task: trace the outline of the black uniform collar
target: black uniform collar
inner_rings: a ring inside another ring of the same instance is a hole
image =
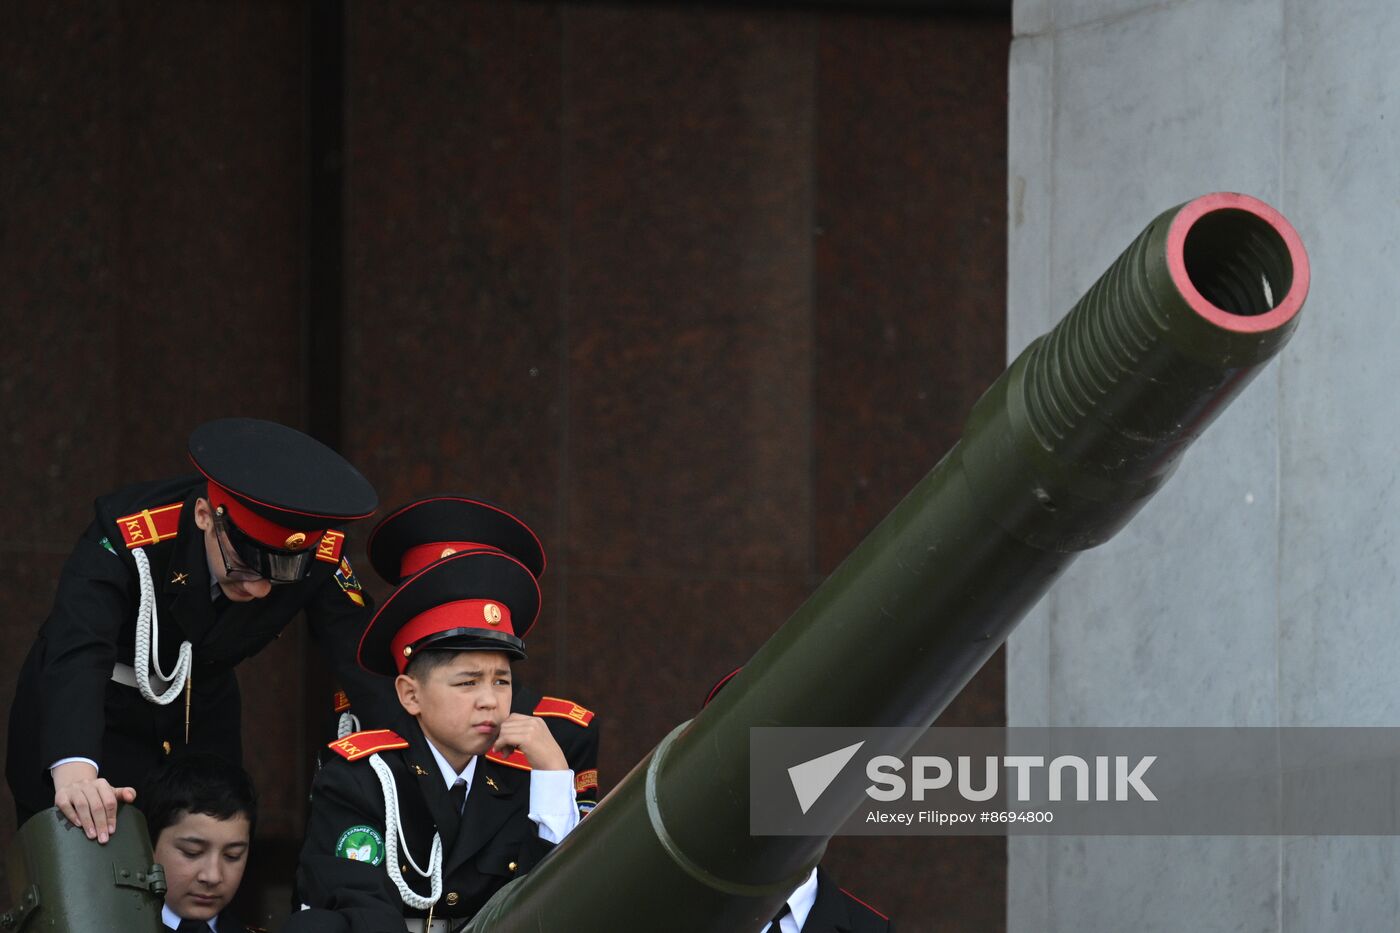
[[[854,930],[854,924],[849,911],[849,906],[837,883],[819,866],[817,870],[818,885],[816,898],[803,929],[805,933],[810,929],[814,933],[830,933],[835,930],[844,933]]]
[[[164,581],[154,581],[158,586],[162,586],[166,593],[183,594],[189,592],[203,593],[207,598],[212,584],[205,541],[204,532],[195,522],[196,501],[204,495],[202,485],[187,495],[181,511],[179,530]]]
[[[195,503],[203,494],[202,484],[187,495],[181,514],[179,529],[163,579],[156,579],[152,582],[166,593],[174,595],[170,615],[171,621],[177,623],[187,639],[198,646],[216,622],[216,613],[210,597],[211,580],[203,530],[195,524]],[[153,566],[153,574],[159,571]]]

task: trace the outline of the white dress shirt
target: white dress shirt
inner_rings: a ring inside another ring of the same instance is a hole
[[[162,922],[166,928],[177,931],[183,919],[174,913],[168,905],[162,904]],[[217,933],[217,929],[218,915],[205,921],[211,930]]]
[[[809,876],[786,900],[790,912],[782,917],[778,925],[778,931],[773,931],[771,922],[765,925],[760,933],[800,933],[813,906],[817,895],[818,886],[816,869],[814,868]]]
[[[574,772],[570,770],[551,771],[531,770],[530,781],[528,818],[537,824],[540,838],[557,845],[577,824],[579,819],[574,788]],[[473,756],[460,773],[456,772],[431,741],[426,741],[438,765],[446,787],[450,790],[459,780],[464,781],[470,794],[478,756]]]

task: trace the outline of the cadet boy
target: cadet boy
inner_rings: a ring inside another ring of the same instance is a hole
[[[304,434],[271,422],[240,418],[209,422],[193,431],[188,452],[199,475],[131,486],[96,500],[96,516],[63,569],[53,607],[23,665],[11,710],[6,773],[21,821],[52,804],[101,843],[115,829],[116,802],[133,800],[133,785],[176,748],[187,746],[241,762],[240,701],[233,666],[271,642],[302,609],[348,688],[359,691],[353,663],[354,640],[367,616],[358,582],[341,552],[345,535],[334,528],[373,513],[378,501],[370,484],[338,454]]]
[[[772,920],[761,929],[759,933],[893,933],[895,927],[888,917],[837,885],[829,874],[818,865],[788,897]],[[707,706],[714,698],[743,668],[738,668],[723,677],[711,688],[702,705]]]
[[[400,928],[440,931],[461,926],[499,887],[528,870],[578,823],[573,774],[544,720],[511,712],[512,663],[526,657],[518,632],[528,631],[538,614],[540,595],[535,577],[522,563],[498,549],[471,546],[433,562],[405,580],[385,601],[364,633],[357,653],[362,666],[374,673],[393,675],[398,701],[412,719],[401,735],[389,729],[356,733],[331,744],[336,753],[314,781],[310,822],[298,869],[297,886],[308,909],[293,914],[285,930],[379,933]],[[523,755],[532,770],[509,767],[486,756],[492,750]]]
[[[161,916],[165,927],[182,933],[250,933],[250,929],[228,915],[227,907],[238,890],[247,865],[257,814],[256,800],[250,777],[241,768],[212,754],[194,753],[175,756],[147,778],[142,787],[142,807],[154,847],[154,860],[163,867],[167,888]]]
[[[524,521],[497,505],[463,496],[438,495],[417,500],[390,512],[370,533],[367,549],[371,564],[384,581],[394,586],[433,562],[465,549],[484,547],[497,549],[518,560],[539,582],[547,565],[543,544]],[[543,718],[564,753],[575,778],[576,801],[581,817],[591,811],[598,801],[598,729],[593,712],[570,699],[548,696],[521,684],[518,676],[512,683],[511,711]],[[381,694],[385,695],[394,717],[377,722],[365,719],[373,725],[394,727],[405,714],[394,696],[392,681],[383,677]],[[518,750],[508,757],[498,752],[487,753],[493,760],[523,769],[529,767]],[[529,633],[517,633],[523,640]]]

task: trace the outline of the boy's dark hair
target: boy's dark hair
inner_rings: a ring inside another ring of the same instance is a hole
[[[192,813],[204,814],[223,820],[242,814],[249,820],[251,838],[257,822],[257,801],[251,778],[242,768],[216,755],[205,753],[186,753],[172,758],[147,776],[136,802],[145,815],[152,844],[156,843],[165,829]]]
[[[434,671],[448,664],[467,649],[426,649],[413,655],[403,672],[416,680],[423,681],[429,678]],[[518,662],[512,661],[512,666]]]

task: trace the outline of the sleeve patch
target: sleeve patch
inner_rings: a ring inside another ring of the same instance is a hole
[[[133,549],[173,538],[177,535],[183,502],[176,502],[159,508],[143,510],[117,519],[115,523],[127,549]]]
[[[337,565],[341,559],[341,552],[345,537],[344,533],[334,530],[326,530],[317,545],[315,559]]]
[[[335,855],[339,858],[355,861],[366,862],[375,866],[380,865],[384,858],[385,848],[383,836],[373,827],[361,824],[349,827],[340,836],[336,844]]]
[[[587,727],[594,717],[594,713],[570,700],[544,696],[535,709],[533,714],[537,716],[565,718],[583,727]]]
[[[365,602],[360,584],[347,558],[341,557],[334,577],[341,588],[352,602],[359,606],[363,607]]]
[[[578,773],[575,779],[575,789],[576,793],[583,793],[589,790],[596,790],[598,786],[598,773],[597,769],[592,769]]]
[[[327,744],[329,748],[349,761],[356,761],[381,751],[408,747],[409,742],[390,730],[384,729],[354,733],[336,741]]]

